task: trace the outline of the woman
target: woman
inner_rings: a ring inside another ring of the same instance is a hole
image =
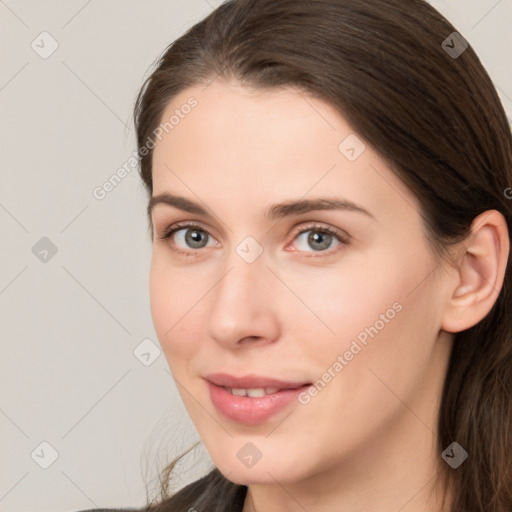
[[[423,0],[235,0],[226,2],[169,46],[139,94],[135,114],[142,177],[149,195],[148,213],[153,247],[150,281],[152,317],[159,339],[185,405],[215,465],[209,475],[168,496],[168,478],[177,461],[165,469],[161,502],[148,505],[146,511],[370,511],[512,511],[512,338],[510,236],[512,221],[512,137],[506,116],[489,77],[471,47],[448,21]]]

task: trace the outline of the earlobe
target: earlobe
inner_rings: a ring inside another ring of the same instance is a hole
[[[448,288],[448,296],[441,326],[444,331],[456,333],[465,330],[475,325],[485,317],[492,308],[502,288],[509,252],[509,240],[506,222],[502,214],[495,210],[489,210],[476,217],[472,223],[468,237],[460,244],[462,255],[456,264],[454,270],[458,273],[455,285]]]

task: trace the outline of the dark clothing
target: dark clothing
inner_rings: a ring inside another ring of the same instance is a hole
[[[241,512],[243,508],[247,491],[247,486],[236,484],[228,480],[216,468],[203,477],[187,485],[171,497],[165,503],[170,511],[188,512],[190,508],[198,512]],[[75,512],[151,512],[152,507],[145,506],[141,508],[89,509]]]

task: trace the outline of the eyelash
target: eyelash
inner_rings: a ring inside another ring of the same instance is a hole
[[[339,250],[343,246],[349,245],[349,236],[345,235],[341,232],[332,228],[314,223],[302,228],[295,233],[293,238],[294,240],[299,236],[308,231],[314,231],[331,235],[340,242],[340,246],[338,246],[333,250],[317,251],[320,256],[304,256],[307,257],[320,257],[326,255],[326,254],[331,255]],[[185,223],[176,223],[167,228],[164,232],[162,236],[156,238],[158,241],[165,242],[170,240],[173,234],[186,228],[196,230],[205,233],[209,236],[212,236],[203,227],[197,224],[189,223],[183,222]],[[187,251],[171,246],[171,248],[177,255],[189,257],[198,257],[201,250],[198,249]]]

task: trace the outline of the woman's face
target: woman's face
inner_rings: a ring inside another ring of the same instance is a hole
[[[218,81],[206,86],[190,88],[174,98],[163,114],[163,122],[175,117],[157,142],[153,157],[153,197],[167,194],[184,199],[155,202],[152,211],[154,237],[150,279],[151,308],[155,329],[185,405],[217,468],[236,483],[295,483],[324,473],[338,477],[350,466],[352,476],[358,463],[370,475],[384,457],[392,458],[392,447],[414,440],[414,457],[401,463],[411,465],[436,446],[433,432],[452,336],[439,331],[446,285],[427,246],[416,198],[377,155],[330,105],[291,89],[256,91]],[[250,392],[250,397],[220,387],[267,388]],[[218,373],[230,380],[208,382]],[[177,230],[165,240],[160,240],[171,228]]]

